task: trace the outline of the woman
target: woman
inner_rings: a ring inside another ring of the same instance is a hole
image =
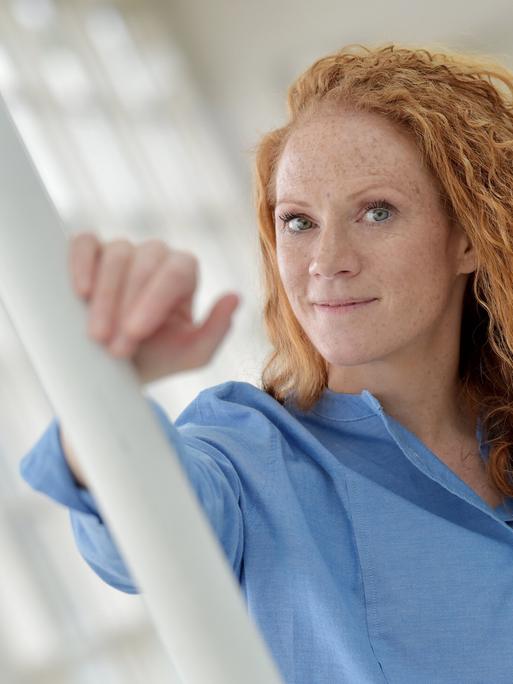
[[[151,400],[240,583],[251,614],[264,635],[287,682],[298,684],[359,682],[500,684],[513,682],[513,528],[513,484],[511,480],[513,336],[513,230],[513,74],[497,64],[463,55],[388,45],[371,49],[352,45],[313,64],[289,90],[290,122],[265,136],[256,149],[257,202],[265,293],[264,321],[273,348],[258,388],[244,382],[228,382],[202,391],[172,424],[157,403]],[[190,314],[198,267],[194,257],[153,242],[137,247],[121,240],[104,245],[87,233],[72,241],[71,262],[74,288],[90,304],[90,334],[115,354],[132,359],[144,382],[207,363],[226,333],[237,299],[232,293],[219,300],[203,325],[195,325]],[[30,485],[69,507],[78,549],[97,574],[114,587],[133,594],[138,591],[109,534],[65,436],[56,419],[22,462],[22,474]]]

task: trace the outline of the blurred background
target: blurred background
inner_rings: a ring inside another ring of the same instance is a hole
[[[144,388],[175,419],[200,390],[231,379],[257,383],[268,345],[263,332],[252,180],[252,149],[264,132],[285,122],[286,93],[291,81],[316,59],[349,43],[403,42],[485,53],[513,67],[513,4],[508,0],[492,0],[488,3],[454,0],[413,3],[406,0],[348,2],[344,0],[133,0],[0,0],[0,89],[70,234],[92,229],[106,240],[124,237],[136,242],[156,236],[175,248],[194,252],[200,258],[200,282],[195,307],[197,321],[204,318],[220,295],[236,290],[244,297],[225,341],[208,367],[160,381]],[[0,306],[0,556],[3,565],[0,586],[0,683],[5,684],[179,684],[179,680],[152,627],[140,596],[123,594],[103,583],[79,556],[74,544],[67,510],[30,489],[18,474],[18,462],[45,430],[54,412],[4,311]]]

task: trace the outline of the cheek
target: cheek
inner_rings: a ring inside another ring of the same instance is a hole
[[[424,322],[434,319],[440,314],[447,305],[450,294],[450,276],[445,255],[439,250],[434,250],[432,245],[428,247],[411,250],[395,263],[395,268],[387,269],[387,273],[383,275],[384,297],[389,299],[389,303],[395,314],[402,311],[404,323],[408,326],[408,319],[412,327],[417,327]],[[391,287],[387,293],[387,282]]]
[[[441,247],[437,247],[435,242],[434,244],[413,248],[403,255],[398,265],[397,270],[403,280],[405,287],[411,288],[416,290],[427,286],[431,289],[437,289],[437,286],[443,285],[447,282],[448,274],[447,256]]]
[[[308,276],[308,264],[304,255],[298,250],[288,245],[287,247],[279,247],[277,250],[277,260],[278,268],[281,280],[288,295],[289,299],[293,299],[295,295],[300,295],[305,288]]]

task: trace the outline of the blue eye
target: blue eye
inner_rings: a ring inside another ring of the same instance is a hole
[[[291,222],[296,220],[312,224],[312,221],[303,216],[296,214],[292,212],[285,212],[284,214],[279,216],[279,218],[284,224],[285,229],[293,233],[304,232],[300,227],[292,228],[287,225]]]
[[[373,212],[381,212],[382,216],[384,211],[390,213],[394,211],[394,207],[389,203],[385,200],[378,200],[372,202],[365,207],[366,214]],[[379,219],[375,221],[371,221],[371,223],[382,223],[386,221],[389,217],[385,216],[385,218]]]
[[[286,212],[278,217],[283,223],[283,229],[290,233],[295,234],[307,231],[315,223],[303,215],[292,212]],[[386,200],[371,201],[365,208],[365,214],[373,213],[376,220],[370,220],[367,222],[375,224],[387,222],[395,211],[395,207]],[[295,221],[295,227],[293,223]]]

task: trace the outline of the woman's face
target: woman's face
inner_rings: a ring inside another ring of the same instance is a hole
[[[378,114],[328,109],[303,122],[291,135],[280,158],[277,169],[275,223],[279,272],[292,309],[312,343],[330,365],[330,388],[336,386],[337,371],[343,367],[381,362],[405,365],[420,358],[426,362],[459,346],[462,299],[468,274],[475,269],[473,254],[465,234],[458,228],[451,228],[440,201],[438,186],[434,178],[422,165],[420,154],[407,132]],[[339,309],[319,306],[319,301],[370,298],[375,300],[360,307]]]

